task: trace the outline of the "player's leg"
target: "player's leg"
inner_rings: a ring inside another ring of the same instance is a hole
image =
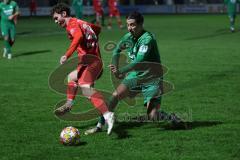
[[[9,43],[11,47],[12,47],[15,41],[16,32],[16,28],[14,24],[12,24],[10,30],[9,35],[10,33],[9,39]]]
[[[123,27],[121,18],[120,13],[118,9],[117,8],[114,12],[116,13],[114,13],[117,20],[118,25],[121,30]]]
[[[111,11],[109,11],[110,13],[109,12],[108,24],[107,28],[110,29],[112,29],[112,19],[113,15],[112,15]]]
[[[235,19],[236,15],[234,14],[229,14],[230,24],[230,31],[233,32],[235,31],[234,24],[235,26]]]
[[[62,106],[58,108],[55,110],[55,114],[57,114],[61,115],[71,110],[71,109],[73,105],[74,100],[77,93],[78,83],[77,85],[78,75],[78,70],[76,70],[72,71],[68,76],[68,78],[67,82],[68,80],[67,93],[67,99],[66,103]]]
[[[107,134],[110,134],[112,130],[115,119],[114,117],[114,113],[110,111],[109,112],[108,106],[104,97],[101,92],[97,90],[94,88],[93,87],[95,80],[97,80],[102,72],[102,64],[101,59],[100,59],[97,57],[90,57],[87,59],[85,59],[85,63],[87,61],[89,62],[86,68],[79,79],[78,80],[78,85],[80,86],[82,93],[82,95],[88,98],[94,107],[98,110],[101,115],[103,115],[105,121],[108,126],[108,129]]]
[[[119,101],[119,100],[123,99],[128,96],[129,96],[130,92],[129,90],[129,86],[126,84],[132,84],[129,81],[125,80],[124,79],[123,83],[121,83],[113,93],[109,100],[108,105],[110,111],[113,111],[116,107]],[[103,126],[104,126],[105,122],[103,117],[104,116],[100,117],[98,121],[96,126],[93,128],[86,130],[85,133],[87,135],[95,133],[101,131]]]
[[[105,99],[101,93],[92,87],[92,85],[88,84],[80,84],[80,86],[83,96],[87,97],[95,108],[99,111],[99,112],[104,118],[104,119],[108,126],[108,129],[107,134],[111,134],[111,133],[114,123],[115,120],[114,113],[110,111],[109,110],[107,106],[106,100]]]
[[[100,26],[101,16],[98,12],[96,15],[96,24]]]
[[[155,121],[159,121],[163,120],[170,121],[174,123],[178,123],[182,120],[174,114],[175,113],[169,114],[163,111],[160,111],[161,102],[162,96],[162,79],[161,81],[160,79],[159,84],[148,84],[148,85],[143,87],[142,92],[144,96],[144,105],[147,106],[147,114],[149,119]]]
[[[9,25],[6,23],[1,23],[1,30],[4,42],[2,43],[4,43],[3,52],[3,57],[6,57],[8,54],[9,53],[11,52],[11,45],[9,43]]]
[[[12,57],[12,53],[11,48],[13,45],[15,41],[15,37],[16,33],[15,24],[9,24],[8,31],[8,35],[5,40],[5,37],[4,40],[7,41],[8,41],[8,43],[6,42],[7,49],[8,59],[11,59]]]

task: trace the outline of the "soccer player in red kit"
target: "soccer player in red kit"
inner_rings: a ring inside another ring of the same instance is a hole
[[[123,28],[122,22],[121,20],[120,13],[117,7],[117,0],[108,0],[109,13],[108,28],[109,29],[113,28],[112,27],[112,17],[115,16],[117,20],[119,28]]]
[[[34,16],[32,15],[36,16],[37,12],[37,5],[36,0],[31,0],[31,3],[30,1],[29,6],[30,16]]]
[[[108,129],[107,134],[110,134],[113,127],[114,121],[114,113],[109,111],[106,103],[101,93],[93,88],[94,82],[99,76],[102,70],[103,66],[101,59],[99,47],[98,42],[98,35],[101,29],[100,27],[78,19],[70,17],[70,9],[66,4],[60,3],[52,8],[51,14],[54,20],[58,25],[66,29],[68,36],[71,41],[71,43],[68,49],[64,55],[60,59],[60,64],[64,64],[73,53],[77,51],[79,60],[78,64],[77,69],[71,72],[68,77],[67,100],[65,104],[55,110],[55,114],[63,114],[71,110],[77,91],[78,87],[81,89],[83,96],[87,97],[91,102],[96,109],[103,115],[108,125]]]
[[[104,13],[102,5],[102,1],[100,0],[93,0],[93,7],[96,14],[96,24],[99,25],[100,25],[100,21],[101,21],[103,25],[104,17]]]

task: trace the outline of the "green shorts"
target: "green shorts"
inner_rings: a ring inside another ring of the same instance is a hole
[[[155,79],[150,82],[145,83],[141,84],[137,83],[139,82],[139,79],[137,78],[130,78],[127,76],[121,83],[128,87],[129,91],[130,89],[130,93],[129,97],[133,97],[140,93],[142,93],[142,94],[144,98],[144,104],[146,107],[147,103],[151,100],[155,102],[153,103],[161,104],[162,82],[163,82],[162,78]]]
[[[1,30],[2,36],[9,36],[12,40],[15,39],[16,31],[14,22],[6,22],[8,23],[4,22],[1,22]]]

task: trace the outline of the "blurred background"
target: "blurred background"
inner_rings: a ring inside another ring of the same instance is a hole
[[[118,3],[118,7],[120,10],[121,14],[126,14],[130,12],[128,11],[136,10],[141,12],[145,14],[158,14],[160,13],[165,14],[188,13],[224,13],[226,12],[226,8],[224,5],[224,0],[119,0]],[[59,2],[63,2],[70,5],[72,4],[72,0],[35,0],[35,1],[37,5],[37,15],[40,16],[44,16],[49,15],[49,11],[51,7]],[[16,1],[19,5],[21,9],[21,14],[22,16],[26,16],[30,15],[29,7],[32,0],[16,0]],[[93,15],[94,13],[92,6],[92,0],[83,0],[83,15]],[[108,9],[106,0],[105,1],[103,0],[103,4],[105,13],[108,13]],[[71,13],[74,14],[74,11]],[[238,6],[238,10],[239,12],[239,8]]]

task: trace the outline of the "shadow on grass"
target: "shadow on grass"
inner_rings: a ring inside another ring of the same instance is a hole
[[[123,139],[132,137],[127,131],[127,130],[135,128],[141,127],[144,125],[155,124],[151,127],[163,128],[165,130],[191,130],[196,128],[209,127],[210,127],[222,124],[224,122],[216,121],[199,121],[187,122],[183,122],[176,124],[164,122],[165,121],[152,122],[148,121],[150,122],[119,122],[115,124],[113,132],[114,131],[117,135],[117,139]],[[163,131],[162,129],[161,131]]]
[[[216,121],[195,121],[191,122],[182,122],[178,124],[172,124],[170,123],[163,126],[160,127],[162,127],[166,130],[191,130],[197,128],[206,127],[210,127],[222,124],[224,122]]]
[[[126,131],[129,129],[140,127],[148,123],[138,122],[117,122],[114,127],[113,132],[117,134],[117,139],[123,139],[133,137]]]
[[[206,39],[213,38],[224,35],[233,34],[233,33],[229,31],[231,30],[226,29],[218,29],[220,30],[216,30],[215,33],[214,33],[207,35],[206,35],[195,37],[186,38],[185,40],[195,40]],[[235,32],[237,32],[236,30]]]
[[[63,146],[70,147],[74,147],[87,145],[87,142],[81,141],[80,143],[73,145],[65,145]]]
[[[25,31],[23,32],[18,32],[17,35],[27,35],[33,33],[29,31]]]
[[[51,52],[51,50],[40,50],[36,51],[32,51],[20,53],[14,55],[13,57],[27,56],[32,55],[46,53]]]

